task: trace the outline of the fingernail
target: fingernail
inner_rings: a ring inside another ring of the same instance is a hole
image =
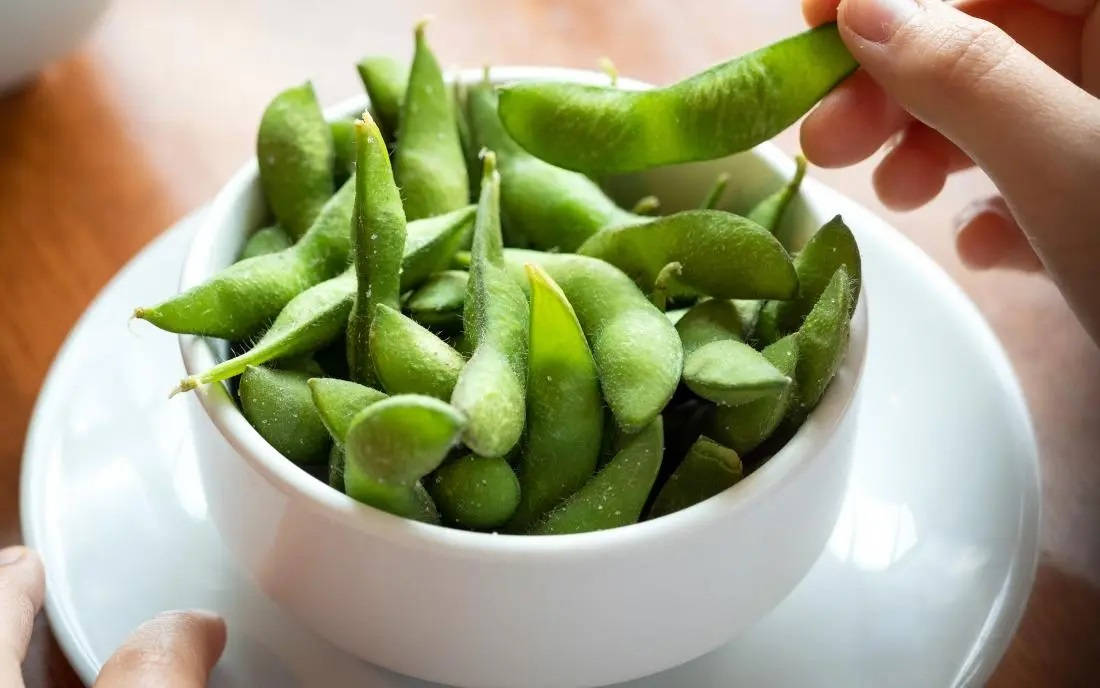
[[[10,546],[0,550],[0,566],[12,565],[22,559],[26,551],[26,548],[21,546]]]
[[[843,25],[869,41],[880,43],[888,41],[900,26],[921,8],[917,0],[845,0],[840,9],[839,16]]]

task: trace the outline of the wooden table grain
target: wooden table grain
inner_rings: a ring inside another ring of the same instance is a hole
[[[592,68],[602,56],[611,57],[623,74],[662,83],[800,29],[797,3],[635,0],[500,0],[393,3],[333,0],[326,3],[117,0],[83,47],[23,88],[0,99],[0,390],[0,544],[19,541],[18,477],[25,432],[36,393],[61,340],[94,295],[128,258],[180,216],[207,200],[251,151],[256,123],[268,98],[288,84],[312,78],[323,102],[332,103],[360,89],[351,65],[365,53],[409,53],[411,23],[428,12],[436,16],[429,33],[444,65],[543,64]],[[951,218],[967,202],[993,190],[979,172],[960,174],[934,203],[909,215],[887,212],[875,199],[869,185],[869,163],[840,171],[813,170],[813,174],[880,213],[934,257],[979,305],[1006,347],[1027,394],[1041,449],[1044,498],[1041,565],[1025,618],[993,681],[994,686],[1065,686],[1095,684],[1100,657],[1100,353],[1084,333],[1051,284],[1042,276],[968,272],[952,251]],[[24,667],[29,686],[80,685],[41,617]],[[787,131],[779,141],[790,152],[797,150],[796,134]]]

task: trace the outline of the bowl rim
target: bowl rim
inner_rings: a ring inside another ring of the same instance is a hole
[[[683,510],[654,519],[601,531],[559,535],[520,535],[468,531],[406,519],[363,504],[322,482],[280,454],[247,421],[222,384],[209,384],[193,391],[211,422],[242,460],[282,493],[302,501],[347,528],[408,546],[447,548],[480,556],[547,555],[600,556],[609,553],[609,547],[628,547],[696,529],[727,518],[731,513],[750,508],[780,488],[792,474],[801,472],[823,455],[814,449],[826,445],[848,414],[859,411],[853,404],[862,382],[868,337],[866,288],[861,291],[853,317],[847,355],[819,404],[787,444],[751,474],[727,490]],[[254,186],[259,169],[253,156],[221,187],[190,243],[180,276],[180,292],[203,281],[223,266],[215,266],[213,248],[231,207]],[[492,82],[563,80],[592,84],[606,83],[607,76],[601,72],[553,67],[509,66],[491,68]],[[180,351],[187,374],[191,376],[216,364],[214,352],[203,336],[179,335]],[[766,142],[751,150],[771,168],[791,172],[794,163],[773,144]],[[348,117],[366,108],[370,101],[362,93],[324,109],[326,119]],[[482,69],[449,72],[446,78],[472,84],[482,79]],[[651,88],[646,83],[621,77],[618,85],[630,89]],[[820,192],[805,188],[808,200]]]

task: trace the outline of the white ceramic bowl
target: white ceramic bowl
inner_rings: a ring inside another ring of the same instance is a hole
[[[722,494],[678,513],[627,527],[580,535],[530,537],[473,533],[405,520],[360,504],[315,479],[280,455],[248,424],[221,385],[211,385],[192,396],[193,421],[209,510],[230,552],[277,603],[331,642],[373,663],[420,678],[464,686],[591,686],[631,679],[685,662],[722,644],[771,609],[793,589],[819,555],[836,520],[851,461],[859,384],[867,338],[866,310],[862,298],[855,314],[849,354],[821,403],[790,443],[749,477]],[[241,169],[217,196],[192,244],[183,269],[181,289],[194,286],[233,261],[247,232],[261,219],[263,204],[254,160]],[[719,169],[729,169],[742,203],[762,196],[790,173],[793,164],[771,146],[728,159],[655,171],[617,184],[641,194],[650,185],[669,208],[695,204]],[[495,80],[550,79],[601,82],[601,74],[546,68],[495,68]],[[189,375],[215,364],[222,348],[201,338],[183,335],[180,348]],[[809,192],[792,211],[798,232],[808,235],[830,215]],[[364,109],[362,96],[330,110],[328,116],[348,116]],[[456,75],[469,82],[481,78],[478,70]]]

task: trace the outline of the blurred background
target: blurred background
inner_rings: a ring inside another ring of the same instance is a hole
[[[610,57],[623,75],[662,84],[802,29],[798,2],[531,0],[408,1],[399,3],[333,0],[323,3],[193,0],[115,0],[76,49],[0,98],[0,390],[0,545],[19,541],[18,470],[28,418],[42,379],[63,338],[96,292],[146,243],[188,212],[204,204],[253,150],[256,124],[269,98],[288,85],[311,79],[324,106],[362,90],[353,66],[365,53],[411,55],[411,24],[426,13],[436,17],[428,32],[442,65],[532,64],[595,68],[600,57]],[[1027,395],[1038,435],[1044,483],[1043,557],[1028,612],[993,686],[1082,685],[1094,682],[1100,646],[1100,354],[1046,278],[1006,272],[974,273],[963,268],[953,252],[952,218],[969,202],[993,191],[981,172],[958,174],[934,203],[913,213],[893,214],[877,203],[869,182],[874,160],[845,170],[811,170],[811,174],[875,210],[934,257],[977,303],[1006,347]],[[0,82],[12,68],[17,40],[58,53],[105,4],[99,0],[0,1],[0,57]],[[41,617],[26,665],[29,686],[79,686]],[[40,37],[15,24],[12,17],[60,12]],[[799,150],[796,129],[778,138],[788,154]]]

